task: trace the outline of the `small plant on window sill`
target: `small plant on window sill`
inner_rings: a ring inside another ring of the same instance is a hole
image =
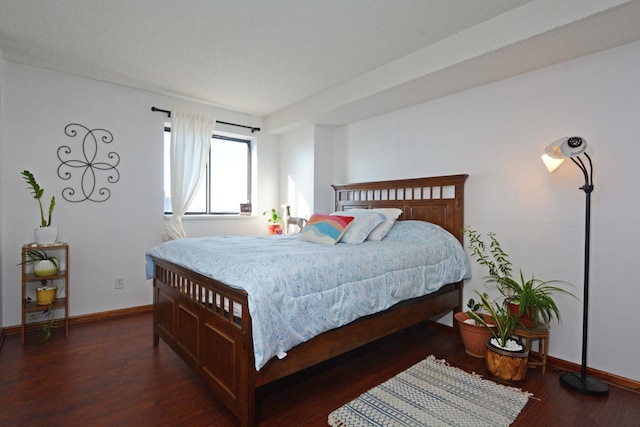
[[[272,224],[280,224],[282,217],[280,213],[277,209],[273,208],[269,211],[265,211],[264,210],[263,215],[268,216],[268,217],[267,221]]]
[[[269,234],[282,234],[282,229],[281,225],[282,217],[280,213],[277,209],[273,208],[269,211],[264,211],[263,214],[269,218],[267,220],[269,224],[268,226]]]

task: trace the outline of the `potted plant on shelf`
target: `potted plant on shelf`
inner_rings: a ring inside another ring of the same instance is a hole
[[[480,302],[476,302],[473,298],[470,298],[467,304],[468,311],[462,311],[455,313],[454,317],[458,325],[460,335],[464,345],[466,353],[473,357],[482,358],[486,357],[486,342],[492,335],[491,330],[471,317],[471,312],[478,316],[482,316],[485,320],[485,324],[492,324],[489,315],[481,312],[481,306]]]
[[[527,281],[520,269],[519,281],[512,277],[512,265],[507,254],[502,248],[494,233],[488,233],[490,244],[486,245],[481,234],[467,227],[463,230],[469,239],[468,248],[472,251],[471,255],[479,264],[488,268],[489,272],[486,283],[495,283],[501,294],[505,297],[506,303],[510,310],[518,315],[520,319],[521,326],[528,328],[538,327],[547,325],[553,319],[560,320],[560,312],[552,295],[562,293],[573,296],[573,294],[557,285],[569,283],[558,280],[543,281],[533,277]]]
[[[44,189],[39,185],[30,171],[25,170],[21,172],[21,174],[28,185],[31,193],[38,203],[41,217],[40,226],[34,230],[35,237],[37,244],[50,244],[56,242],[58,232],[56,227],[51,226],[52,214],[55,204],[55,196],[51,197],[48,209],[48,215],[45,219],[45,213],[41,199],[44,193]]]
[[[59,267],[59,263],[56,257],[48,255],[46,251],[42,249],[31,249],[26,251],[27,259],[18,265],[29,264],[33,264],[33,272],[36,276],[41,277],[54,276],[58,273]],[[36,289],[37,305],[49,305],[54,301],[58,287],[49,284],[48,280],[44,279],[41,281],[42,285]]]
[[[516,383],[523,381],[526,375],[529,351],[519,339],[513,336],[514,330],[519,324],[518,315],[510,310],[505,299],[500,302],[496,301],[489,301],[487,294],[476,292],[480,297],[480,307],[490,315],[490,323],[483,317],[474,312],[470,311],[468,315],[491,332],[491,338],[486,341],[487,352],[486,357],[486,366],[491,375],[505,382]]]
[[[273,208],[269,211],[264,211],[263,214],[268,216],[267,220],[269,224],[268,223],[269,234],[282,234],[282,229],[281,225],[282,217],[280,213],[277,209]]]
[[[53,299],[46,305],[50,306],[38,314],[34,313],[29,313],[27,318],[31,321],[36,322],[38,321],[37,317],[42,317],[42,320],[40,321],[41,327],[41,339],[40,344],[43,344],[47,342],[51,336],[52,331],[56,326],[55,316],[52,309]],[[31,298],[27,297],[25,302],[30,303],[32,302]],[[43,286],[46,286],[46,280],[42,280]],[[55,299],[55,293],[54,296]]]

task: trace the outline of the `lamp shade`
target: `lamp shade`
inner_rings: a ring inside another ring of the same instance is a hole
[[[548,145],[545,149],[545,154],[555,159],[563,159],[569,157],[574,157],[580,155],[586,150],[587,146],[586,140],[578,136],[571,136],[569,137],[564,137],[557,140]]]
[[[552,172],[564,162],[564,158],[559,159],[552,157],[551,156],[547,154],[543,154],[541,157],[543,161],[549,172]]]

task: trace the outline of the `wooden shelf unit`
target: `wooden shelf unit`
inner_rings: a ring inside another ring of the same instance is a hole
[[[56,322],[64,321],[65,337],[68,336],[69,316],[69,311],[68,307],[69,299],[69,247],[67,243],[56,243],[44,245],[33,243],[22,245],[22,297],[21,304],[22,308],[21,325],[21,343],[25,344],[25,333],[41,323],[27,323],[28,314],[42,313],[48,309],[52,310],[62,310],[65,317],[55,318]],[[27,252],[30,250],[44,250],[50,255],[56,257],[64,268],[59,270],[56,275],[46,276],[38,276],[31,272],[28,264],[24,262],[28,260]],[[30,302],[27,298],[40,284],[44,280],[50,281],[58,287],[57,296],[51,304],[45,305],[38,305],[34,297]]]

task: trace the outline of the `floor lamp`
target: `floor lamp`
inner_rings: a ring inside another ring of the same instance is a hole
[[[587,375],[587,356],[589,272],[590,236],[590,216],[591,194],[594,188],[593,183],[593,168],[590,156],[585,152],[587,144],[583,138],[576,136],[562,138],[553,142],[547,146],[542,158],[550,173],[556,169],[566,158],[570,158],[580,169],[584,175],[585,183],[579,189],[584,191],[586,198],[584,278],[583,307],[582,363],[580,374],[572,372],[564,372],[560,377],[560,383],[577,392],[593,395],[607,395],[609,390],[607,385],[599,379]],[[586,158],[586,164],[582,158]]]

